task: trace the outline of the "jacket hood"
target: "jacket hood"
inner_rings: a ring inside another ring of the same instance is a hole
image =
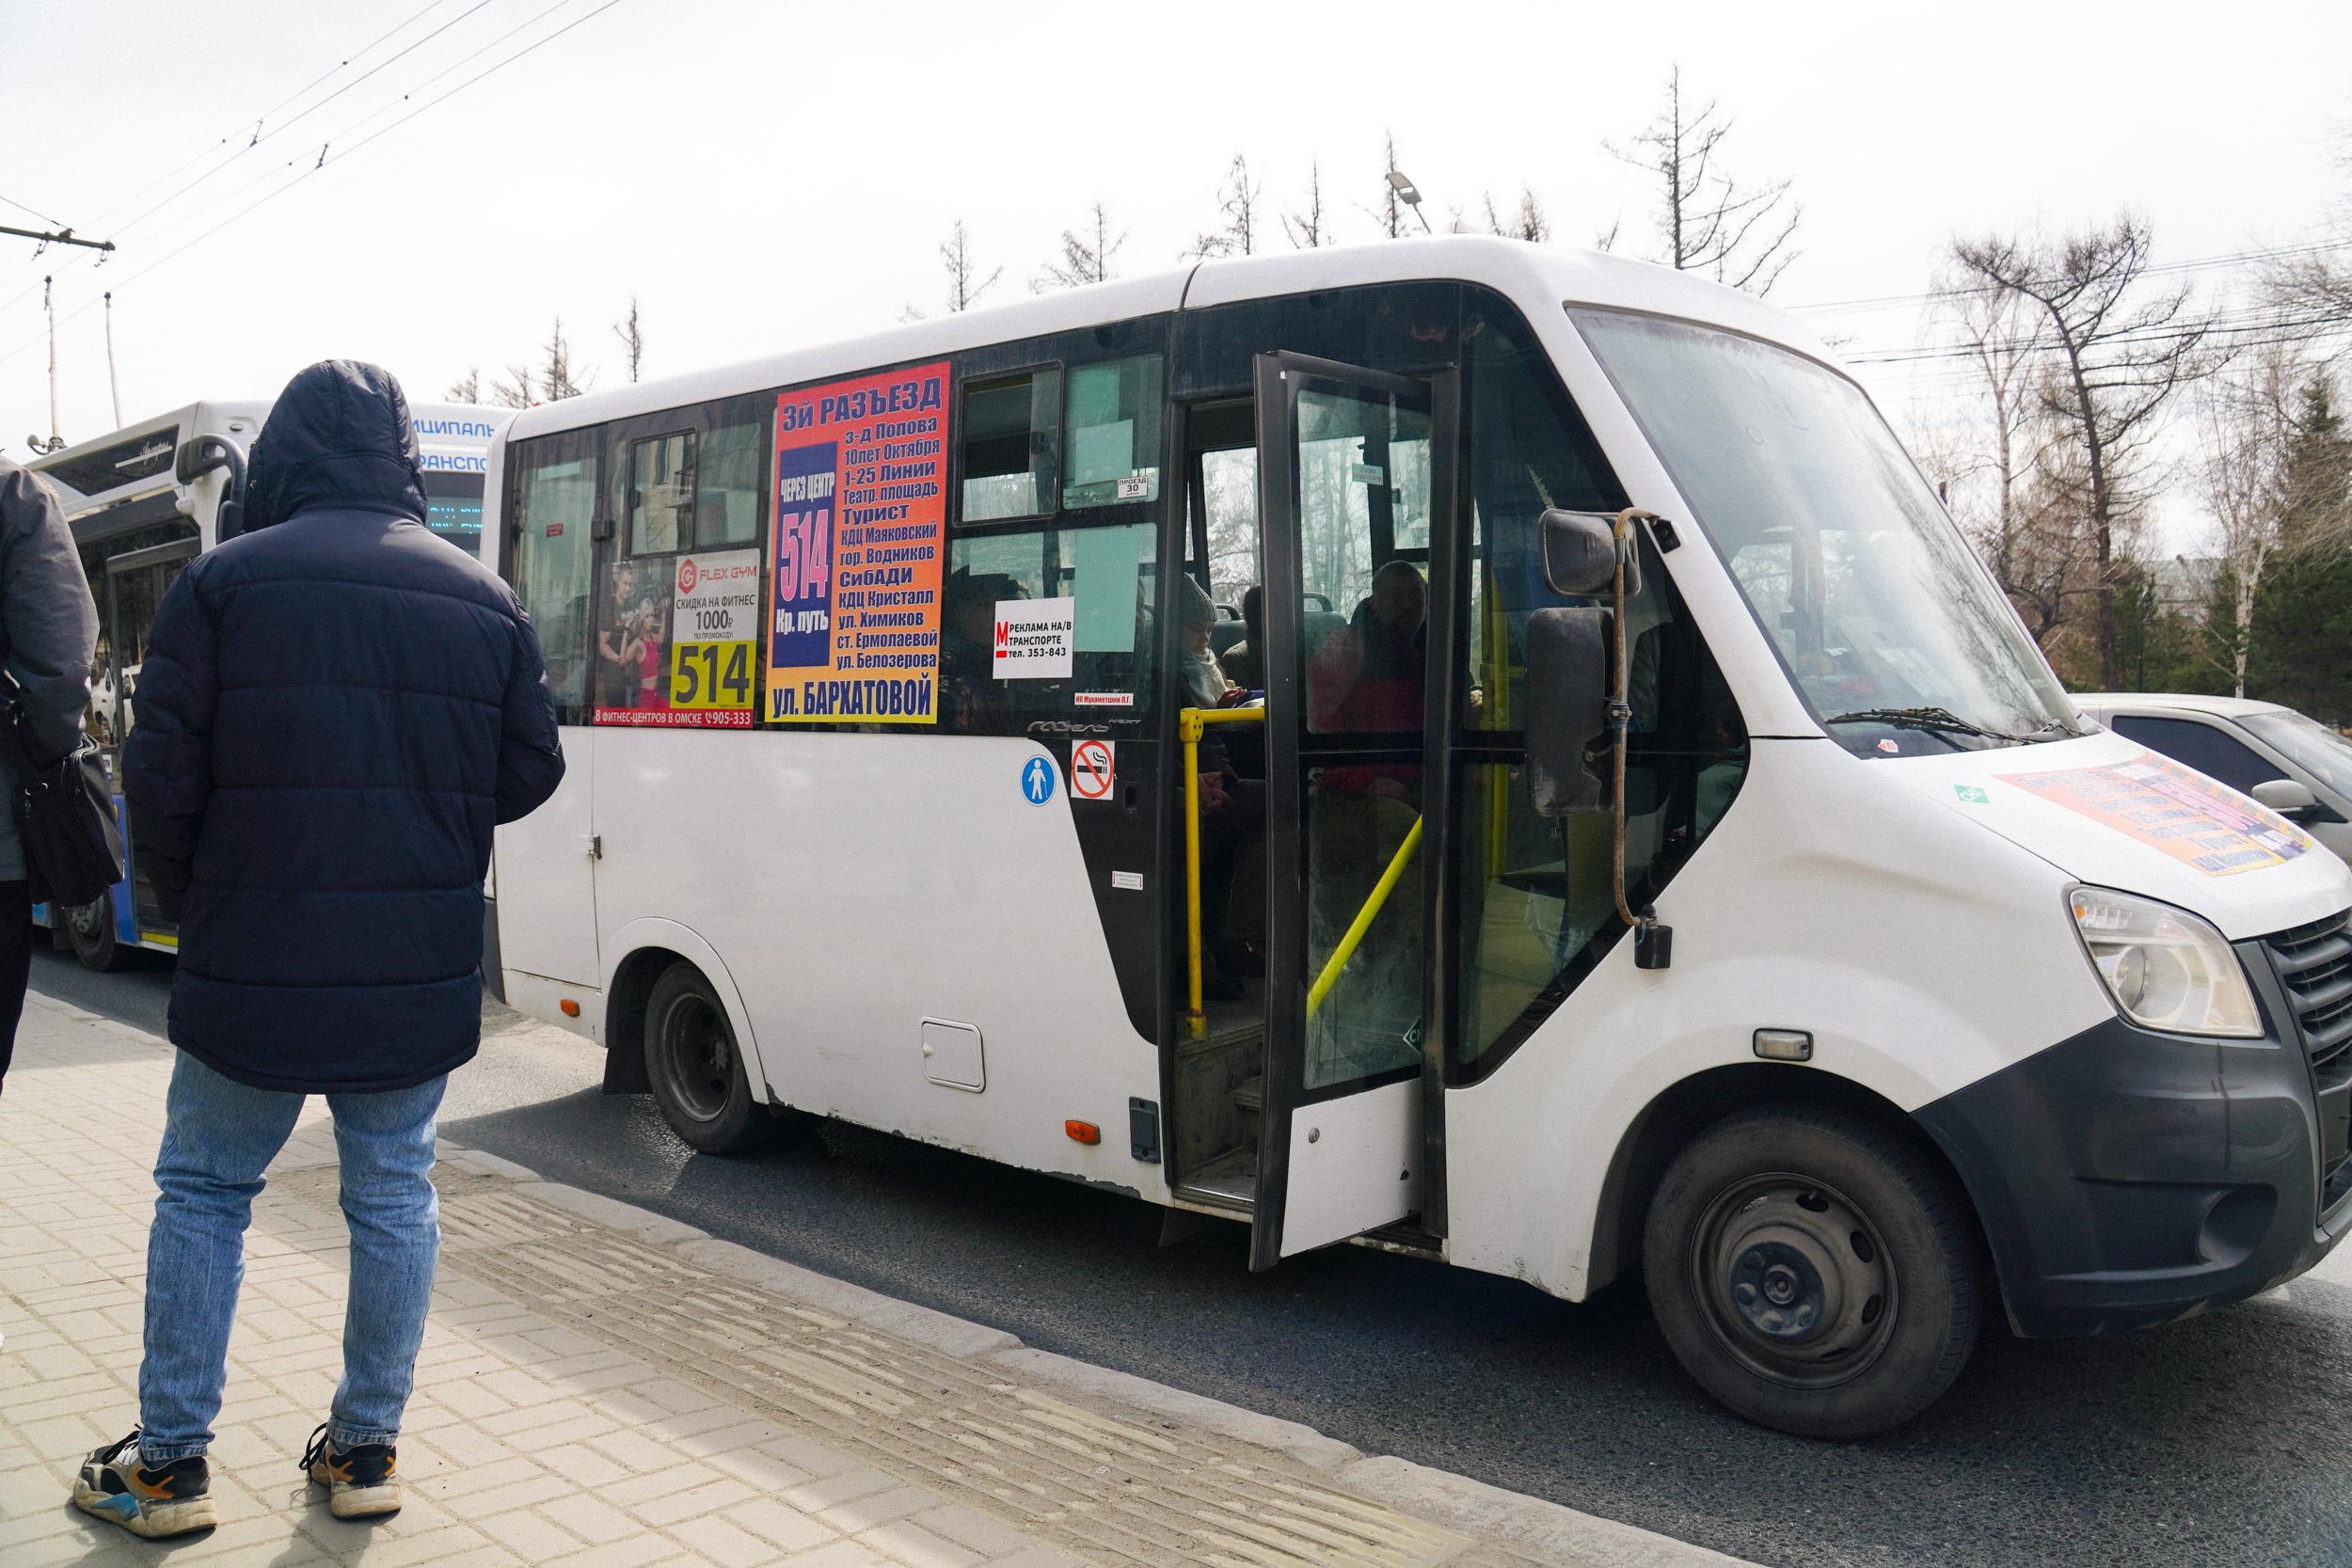
[[[242,529],[248,532],[278,523],[309,509],[331,506],[400,514],[422,522],[427,515],[418,441],[405,396],[393,375],[379,367],[354,361],[329,359],[297,372],[275,403],[249,457]]]

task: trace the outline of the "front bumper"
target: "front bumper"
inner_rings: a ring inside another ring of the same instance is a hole
[[[2352,1228],[2352,1186],[2343,1164],[2352,1106],[2352,1078],[2315,1077],[2292,997],[2279,979],[2265,942],[2238,944],[2268,1021],[2265,1039],[2226,1042],[2145,1031],[2115,1018],[1921,1109],[1917,1117],[1952,1162],[1982,1217],[2013,1329],[2027,1337],[2078,1336],[2169,1322],[2262,1292],[2311,1268]]]

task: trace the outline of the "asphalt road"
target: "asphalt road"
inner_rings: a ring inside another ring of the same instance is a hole
[[[1921,1420],[1883,1439],[1833,1446],[1772,1434],[1718,1410],[1685,1379],[1629,1290],[1571,1307],[1517,1284],[1363,1249],[1333,1248],[1250,1275],[1240,1227],[1219,1224],[1179,1246],[1160,1248],[1158,1212],[1129,1199],[872,1134],[811,1137],[747,1161],[688,1156],[644,1098],[601,1098],[596,1048],[497,1009],[481,1062],[454,1078],[442,1126],[452,1139],[665,1213],[774,1256],[1015,1333],[1031,1344],[1306,1423],[1372,1452],[1393,1453],[1783,1568],[1806,1565],[2352,1564],[2352,1258],[2246,1306],[2155,1331],[2087,1341],[2026,1343],[1990,1334],[1956,1388]],[[36,956],[36,990],[160,1031],[169,970],[160,962],[101,977],[46,953]]]

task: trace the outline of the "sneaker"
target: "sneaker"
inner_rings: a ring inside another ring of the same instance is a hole
[[[345,1449],[332,1443],[324,1423],[313,1433],[300,1463],[310,1481],[329,1487],[329,1512],[337,1518],[371,1517],[395,1513],[402,1505],[393,1444],[367,1444]]]
[[[138,1428],[122,1440],[91,1452],[79,1472],[71,1500],[86,1513],[118,1524],[141,1538],[159,1539],[213,1528],[217,1522],[214,1499],[209,1496],[209,1465],[203,1455],[179,1459],[158,1467],[147,1467],[138,1449]]]

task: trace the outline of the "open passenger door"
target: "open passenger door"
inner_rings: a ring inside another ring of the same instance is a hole
[[[1283,353],[1259,356],[1255,377],[1266,617],[1266,812],[1269,897],[1263,1093],[1251,1250],[1252,1269],[1421,1213],[1426,1229],[1442,1204],[1439,1030],[1445,989],[1434,959],[1443,834],[1441,743],[1453,721],[1446,653],[1453,641],[1450,556],[1456,419],[1453,373],[1422,381]]]

